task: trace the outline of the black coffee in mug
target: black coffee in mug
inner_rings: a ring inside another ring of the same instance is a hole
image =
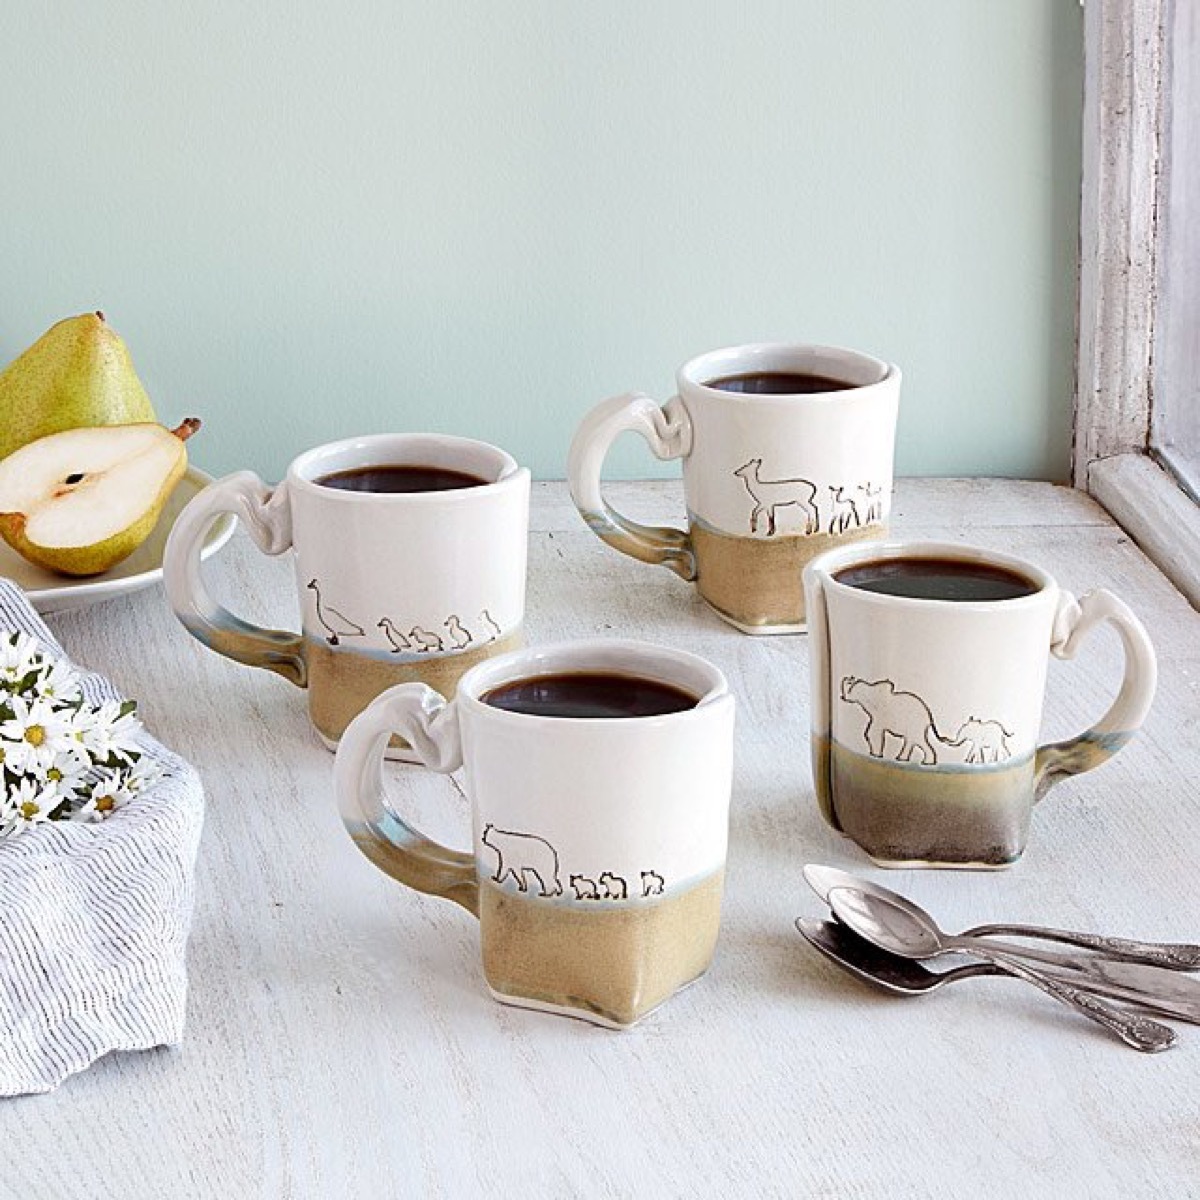
[[[397,464],[361,467],[331,473],[317,478],[315,482],[321,486],[341,490],[370,493],[413,493],[455,490],[485,485],[490,481],[473,474],[449,468],[421,465]]]
[[[728,392],[755,395],[804,395],[847,390],[854,386],[846,381],[814,373],[792,372],[758,372],[721,377],[708,382],[706,386]]]
[[[547,717],[570,718],[617,718],[659,716],[694,709],[698,702],[697,697],[670,684],[642,677],[619,673],[598,671],[545,674],[522,679],[499,685],[482,694],[480,699],[488,705],[509,711]]]
[[[1031,595],[1040,590],[1038,585],[1023,575],[996,565],[949,558],[914,558],[886,559],[856,564],[835,573],[833,577],[839,583],[861,590],[899,597],[958,602],[1000,601]]]

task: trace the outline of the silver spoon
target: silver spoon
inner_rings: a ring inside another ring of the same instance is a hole
[[[983,975],[1011,975],[1008,971],[992,962],[977,962],[935,973],[918,962],[893,954],[870,943],[839,923],[812,921],[799,918],[796,923],[798,929],[814,946],[858,976],[893,991],[905,994],[924,994],[948,982]],[[1076,973],[1052,966],[1038,967],[1040,974],[1058,983],[1129,1003],[1155,1015],[1178,1018],[1196,1023],[1198,1019],[1191,1005],[1150,995],[1139,990],[1093,981],[1082,982]]]
[[[1139,999],[1125,994],[1131,990],[1156,1003],[1169,1002],[1169,1014],[1200,1023],[1200,981],[1184,973],[1148,964],[1112,960],[1097,954],[1069,954],[1016,944],[980,938],[970,943],[984,950],[995,950],[1025,961],[1050,965],[1073,976],[1072,982],[1093,991],[1123,999]],[[870,881],[829,866],[809,864],[804,868],[805,878],[826,903],[833,887],[850,887],[878,897],[906,910],[919,920],[937,926],[932,917],[908,898]]]
[[[1157,1052],[1169,1048],[1178,1039],[1175,1031],[1158,1022],[1123,1011],[1092,994],[1049,978],[1003,952],[991,949],[980,949],[980,940],[970,941],[943,934],[929,918],[921,920],[910,911],[876,895],[852,888],[834,888],[829,895],[830,906],[841,922],[879,947],[904,957],[923,959],[967,949],[976,956],[986,958],[1109,1030],[1134,1048],[1144,1052]]]
[[[951,982],[978,976],[1004,976],[1009,973],[993,962],[975,962],[940,971],[931,970],[918,961],[893,954],[874,945],[838,922],[798,918],[795,923],[797,929],[806,940],[826,957],[859,978],[894,993],[909,995],[927,994]]]
[[[976,936],[1005,935],[1054,941],[1098,952],[1114,960],[1151,965],[1178,971],[1192,971],[1200,969],[1200,945],[1184,943],[1157,943],[1042,927],[1013,924],[984,924],[965,930],[962,936]]]

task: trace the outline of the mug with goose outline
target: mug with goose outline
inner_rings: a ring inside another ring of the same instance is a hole
[[[568,476],[574,503],[593,532],[616,550],[647,563],[661,564],[696,586],[701,597],[722,619],[748,634],[796,633],[806,630],[801,570],[816,555],[843,543],[886,536],[891,505],[895,434],[901,377],[899,369],[867,354],[836,347],[783,343],[757,343],[716,350],[691,359],[677,371],[677,395],[662,406],[641,392],[604,400],[585,417],[570,449]],[[601,479],[604,460],[612,443],[626,430],[639,432],[659,459],[682,459],[688,528],[645,526],[618,513],[603,498]],[[726,377],[761,373],[817,375],[840,382],[834,390],[792,394],[747,394],[713,386]]]
[[[1033,806],[1055,782],[1099,766],[1126,745],[1143,723],[1155,694],[1158,666],[1148,634],[1131,610],[1111,592],[1099,588],[1077,599],[1042,569],[1015,556],[958,543],[890,542],[840,548],[813,561],[803,574],[810,616],[811,747],[816,798],[826,822],[856,842],[879,866],[1001,868],[1015,862],[1025,849]],[[1072,659],[1089,630],[1107,621],[1119,634],[1124,652],[1124,677],[1118,695],[1104,716],[1083,734],[1054,744],[1038,744],[1049,658]],[[838,578],[852,567],[927,560],[959,562],[1016,577],[1024,586],[1008,599],[960,600],[881,594]]]
[[[381,692],[398,683],[417,681],[452,693],[460,677],[475,664],[521,644],[525,596],[530,473],[504,451],[481,441],[441,434],[391,433],[353,437],[319,446],[296,457],[281,484],[271,488],[250,470],[233,473],[201,491],[179,515],[165,547],[164,578],[169,602],[186,629],[203,644],[235,661],[272,670],[308,692],[310,719],[322,743],[333,750],[350,720]],[[256,546],[270,556],[293,550],[302,633],[263,629],[242,620],[212,600],[201,577],[200,548],[212,520],[226,511],[240,517]],[[464,472],[484,480],[480,485],[450,490],[398,493],[348,491],[322,485],[316,480],[338,472],[396,465],[426,466]],[[390,756],[415,761],[410,750],[397,741]]]
[[[732,770],[735,701],[721,672],[701,657],[671,648],[623,639],[595,639],[521,649],[477,665],[462,678],[453,702],[422,685],[390,688],[350,724],[339,746],[334,771],[335,792],[344,824],[359,850],[379,868],[411,888],[456,902],[479,919],[484,977],[492,997],[504,1003],[574,1016],[609,1027],[627,1028],[705,972],[716,948],[724,880]],[[694,696],[694,706],[661,715],[595,718],[540,715],[491,706],[482,697],[493,688],[538,676],[595,672],[646,678]],[[464,853],[433,842],[407,823],[384,796],[383,748],[397,732],[414,747],[425,766],[445,774],[462,768],[471,806],[472,850]]]

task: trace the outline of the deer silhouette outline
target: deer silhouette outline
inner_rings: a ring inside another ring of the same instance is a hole
[[[846,495],[846,488],[842,486],[837,487],[829,485],[831,495],[832,509],[830,517],[829,530],[831,534],[846,532],[851,526],[859,527],[862,523],[858,509],[853,497]]]
[[[805,520],[804,534],[810,535],[818,531],[820,524],[819,511],[815,502],[817,486],[803,478],[771,480],[761,479],[762,458],[752,458],[732,473],[741,479],[754,504],[750,519],[750,532],[757,534],[761,517],[765,514],[767,521],[767,534],[772,537],[776,532],[776,509],[794,505],[801,509]]]

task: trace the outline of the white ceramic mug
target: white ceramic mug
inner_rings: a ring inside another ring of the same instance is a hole
[[[502,450],[483,442],[434,434],[381,434],[347,439],[315,448],[294,459],[283,483],[271,488],[250,470],[232,474],[203,490],[178,517],[165,549],[164,576],[169,601],[184,626],[203,644],[236,661],[272,670],[308,690],[311,721],[322,741],[333,749],[350,719],[390,685],[415,679],[452,692],[460,676],[476,663],[520,644],[525,592],[530,474]],[[293,550],[302,633],[263,629],[243,621],[212,600],[201,577],[200,550],[207,530],[218,514],[237,514],[259,549],[270,556]],[[441,468],[477,476],[483,484],[451,490],[397,493],[348,491],[319,484],[319,478],[341,472],[395,465]],[[398,742],[392,756],[411,757]]]
[[[858,843],[880,866],[1004,867],[1019,858],[1026,844],[1032,807],[1054,781],[1098,767],[1127,743],[1144,721],[1157,685],[1156,657],[1146,631],[1127,606],[1107,590],[1091,591],[1078,600],[1038,567],[1013,556],[954,543],[872,543],[832,551],[811,563],[804,575],[810,622],[813,769],[818,801],[826,821]],[[1056,744],[1038,745],[1049,656],[1072,659],[1089,630],[1105,622],[1112,623],[1125,648],[1125,676],[1118,697],[1097,724],[1078,736]],[[1011,598],[969,601],[886,595],[851,585],[854,567],[947,561],[996,569],[1025,583],[1024,593]]]
[[[457,902],[480,918],[483,970],[492,995],[506,1003],[572,1015],[617,1028],[632,1024],[706,970],[716,945],[724,872],[731,779],[734,701],[719,670],[695,655],[631,641],[605,639],[518,650],[472,668],[462,679],[453,702],[420,684],[394,687],[374,701],[345,731],[335,762],[335,787],[343,821],[359,849],[379,867],[410,887]],[[664,715],[593,719],[537,715],[490,706],[480,697],[501,685],[546,674],[617,673],[667,683],[696,697],[696,706]],[[386,803],[380,763],[389,738],[398,732],[427,767],[446,773],[463,766],[472,809],[472,852],[458,852],[428,840]]]
[[[900,371],[878,359],[846,349],[788,344],[752,344],[709,352],[685,363],[677,373],[678,394],[662,406],[639,392],[605,400],[586,416],[571,446],[568,473],[573,500],[591,529],[610,546],[643,562],[661,564],[697,586],[700,596],[727,622],[750,634],[802,632],[806,626],[800,571],[815,555],[845,542],[883,536],[890,512]],[[614,511],[602,496],[601,478],[604,459],[615,438],[629,429],[641,433],[659,459],[682,459],[688,529],[643,526]],[[712,386],[716,380],[763,373],[816,375],[840,382],[834,390],[797,394],[741,394]]]

